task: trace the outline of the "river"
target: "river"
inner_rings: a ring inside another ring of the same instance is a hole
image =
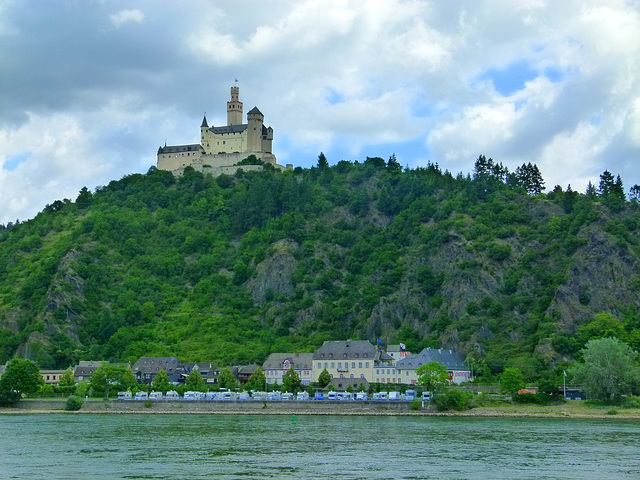
[[[25,480],[89,479],[317,479],[611,479],[640,478],[640,456],[637,442],[640,437],[639,421],[511,418],[389,417],[250,415],[52,415],[0,416],[0,478]]]

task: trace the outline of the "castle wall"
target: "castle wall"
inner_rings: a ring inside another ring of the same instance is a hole
[[[208,130],[204,132],[202,146],[207,154],[242,152],[247,151],[247,147],[246,130],[240,133],[216,134]]]
[[[200,151],[192,151],[190,152],[180,152],[162,153],[158,154],[157,163],[157,168],[161,170],[167,170],[172,171],[177,169],[200,161],[202,154]]]

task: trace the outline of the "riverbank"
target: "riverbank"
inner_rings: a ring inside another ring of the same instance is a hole
[[[417,410],[411,410],[409,404],[404,402],[265,402],[153,402],[149,405],[144,402],[127,402],[96,400],[85,401],[78,412],[65,412],[65,400],[22,400],[15,408],[0,408],[0,415],[67,414],[185,414],[258,415],[307,415],[360,416],[442,416],[465,417],[509,417],[556,418],[627,419],[640,420],[640,410],[615,407],[601,407],[591,406],[581,401],[572,401],[561,405],[547,406],[503,404],[486,407],[477,407],[467,411],[439,412],[432,406]]]

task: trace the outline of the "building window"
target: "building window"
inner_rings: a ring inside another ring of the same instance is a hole
[[[358,368],[362,368],[362,362],[358,362]]]
[[[328,366],[328,364],[326,361],[324,364],[324,365],[325,370]]]
[[[342,367],[342,363],[340,362],[338,362],[338,369],[341,369]]]
[[[363,379],[366,377],[364,376],[366,375],[362,374],[361,373],[360,378],[364,378]]]
[[[355,362],[352,362],[351,367],[351,368],[355,368]]]
[[[344,375],[342,374],[340,374],[340,378],[343,379],[344,377]]]
[[[351,373],[350,378],[354,378],[354,374],[352,374]]]
[[[333,362],[331,362],[331,368],[334,369],[335,367],[335,363]]]
[[[369,362],[366,362],[365,364],[365,368],[369,368]]]

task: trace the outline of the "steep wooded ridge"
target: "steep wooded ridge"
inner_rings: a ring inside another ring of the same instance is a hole
[[[414,353],[426,346],[457,349],[475,361],[481,373],[498,372],[510,364],[532,374],[572,359],[590,337],[613,334],[640,348],[640,241],[640,207],[612,195],[582,194],[559,188],[548,194],[531,195],[497,175],[476,172],[473,177],[442,172],[437,165],[403,171],[374,157],[363,163],[339,162],[336,166],[281,172],[270,170],[211,178],[189,169],[179,178],[153,168],[145,175],[129,175],[91,193],[83,188],[76,201],[56,201],[31,220],[0,232],[0,363],[17,354],[36,360],[42,367],[66,367],[81,359],[134,360],[143,355],[174,355],[189,360],[217,360],[220,364],[262,362],[270,351],[312,351],[325,340],[355,338],[404,344]]]

